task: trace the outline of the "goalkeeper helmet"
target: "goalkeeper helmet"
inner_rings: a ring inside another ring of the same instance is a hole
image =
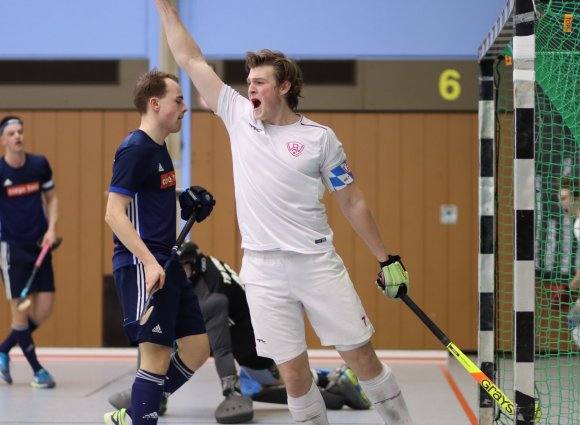
[[[181,247],[180,263],[183,265],[189,265],[191,268],[194,275],[200,273],[205,273],[206,269],[206,259],[204,255],[196,244],[190,241],[185,241]]]

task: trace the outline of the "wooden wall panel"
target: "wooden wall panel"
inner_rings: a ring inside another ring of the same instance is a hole
[[[54,316],[53,322],[56,327],[55,346],[71,346],[77,343],[79,316],[79,304],[82,302],[79,297],[80,259],[81,217],[79,213],[80,175],[81,171],[79,162],[80,152],[80,112],[59,112],[56,119],[57,151],[56,161],[54,165],[59,202],[60,218],[58,226],[59,233],[64,239],[55,257],[56,279],[58,283],[58,294],[56,300],[58,314]]]
[[[377,203],[374,214],[386,245],[387,252],[404,256],[404,264],[408,267],[406,254],[401,251],[403,234],[401,225],[402,217],[405,212],[401,205],[403,193],[403,179],[399,166],[402,156],[402,122],[400,114],[379,114],[378,119],[377,148],[377,156],[379,164],[379,177],[373,189],[369,188],[364,188],[367,197],[372,196],[376,197]],[[376,331],[373,343],[378,347],[385,349],[402,349],[401,340],[404,329],[400,326],[406,307],[400,302],[392,301],[381,295],[371,280],[369,289],[371,293],[363,300],[366,304],[370,301],[376,304],[376,316],[372,318]]]
[[[411,274],[411,296],[463,349],[476,349],[477,298],[477,114],[353,113],[307,113],[309,118],[333,128],[343,145],[356,178],[377,220],[389,252],[401,254]],[[102,277],[111,273],[112,235],[103,218],[115,149],[128,133],[139,125],[139,117],[134,111],[99,111],[67,112],[14,111],[25,120],[27,146],[30,151],[46,154],[53,167],[61,209],[58,233],[65,237],[63,244],[55,254],[55,269],[58,293],[55,315],[34,335],[39,346],[99,346],[102,342]],[[208,221],[194,225],[191,236],[207,254],[215,255],[239,269],[241,259],[240,238],[236,220],[230,147],[225,129],[220,119],[208,112],[195,112],[191,114],[192,130],[191,181],[211,189],[217,200],[215,212]],[[335,233],[335,244],[349,271],[376,331],[373,342],[382,349],[438,348],[438,343],[404,304],[381,297],[373,284],[378,268],[372,255],[344,218],[333,196],[327,193],[324,198],[330,223]],[[457,225],[442,225],[439,221],[440,204],[456,204],[460,210]],[[9,316],[0,307],[0,334],[9,328]],[[307,333],[310,347],[319,347],[319,341],[309,327]]]
[[[429,317],[443,329],[448,329],[448,317],[449,305],[447,293],[449,270],[447,258],[447,251],[449,247],[449,225],[441,225],[440,220],[440,209],[442,204],[450,204],[448,183],[449,183],[448,167],[450,154],[448,141],[449,135],[448,123],[444,116],[438,115],[425,115],[425,131],[427,138],[424,149],[425,165],[424,185],[425,189],[425,208],[423,212],[423,219],[425,224],[424,247],[425,256],[424,261],[427,273],[422,281],[415,280],[416,285],[412,285],[412,294],[416,288],[420,287],[424,294],[424,301],[422,307]],[[425,347],[435,348],[439,347],[440,343],[426,328],[422,330]]]
[[[102,323],[103,281],[102,277],[103,253],[101,248],[104,223],[103,214],[105,204],[103,178],[103,163],[107,162],[104,156],[103,129],[104,116],[99,112],[89,112],[81,115],[80,119],[79,158],[80,173],[79,210],[82,221],[78,230],[80,235],[79,250],[80,275],[78,282],[79,289],[77,307],[79,311],[79,329],[77,335],[80,346],[101,346],[101,332],[96,329],[92,332],[83,332],[84,329],[94,329],[96,323]]]
[[[468,135],[477,133],[478,124],[476,116],[449,115],[449,127],[455,130],[449,136],[450,156],[454,160],[448,170],[450,180],[454,183],[449,186],[451,199],[458,205],[459,213],[459,220],[457,225],[449,227],[450,235],[448,254],[448,258],[450,269],[449,279],[452,284],[447,287],[449,299],[448,311],[450,315],[448,329],[449,334],[454,336],[454,341],[459,347],[477,347],[476,332],[466,332],[465,328],[477,330],[478,303],[470,303],[465,301],[477,299],[477,257],[475,253],[478,246],[478,233],[472,231],[478,224],[478,186],[472,182],[478,182],[479,168],[462,158],[470,158],[475,162],[478,157],[478,147]]]

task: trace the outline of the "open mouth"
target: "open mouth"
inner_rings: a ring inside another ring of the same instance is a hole
[[[255,98],[254,98],[252,99],[251,100],[251,101],[254,107],[254,109],[258,108],[261,104],[261,101]]]

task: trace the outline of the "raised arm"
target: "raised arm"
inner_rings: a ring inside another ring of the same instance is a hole
[[[218,98],[223,82],[206,61],[200,48],[187,31],[181,21],[171,0],[154,0],[161,19],[170,49],[171,50],[178,65],[188,74],[197,90],[207,103],[210,108],[215,112],[217,108]]]

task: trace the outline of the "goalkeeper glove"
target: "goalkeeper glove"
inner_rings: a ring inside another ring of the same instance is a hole
[[[391,298],[397,299],[401,293],[407,293],[409,285],[409,275],[401,261],[400,256],[396,255],[393,256],[389,255],[388,260],[380,263],[381,270],[378,274],[378,277],[376,281],[377,286],[382,293]]]
[[[184,220],[188,220],[195,210],[196,216],[196,221],[200,222],[209,216],[215,204],[215,201],[211,193],[202,187],[198,186],[193,186],[183,191],[179,196],[179,201],[181,209],[181,218]]]

